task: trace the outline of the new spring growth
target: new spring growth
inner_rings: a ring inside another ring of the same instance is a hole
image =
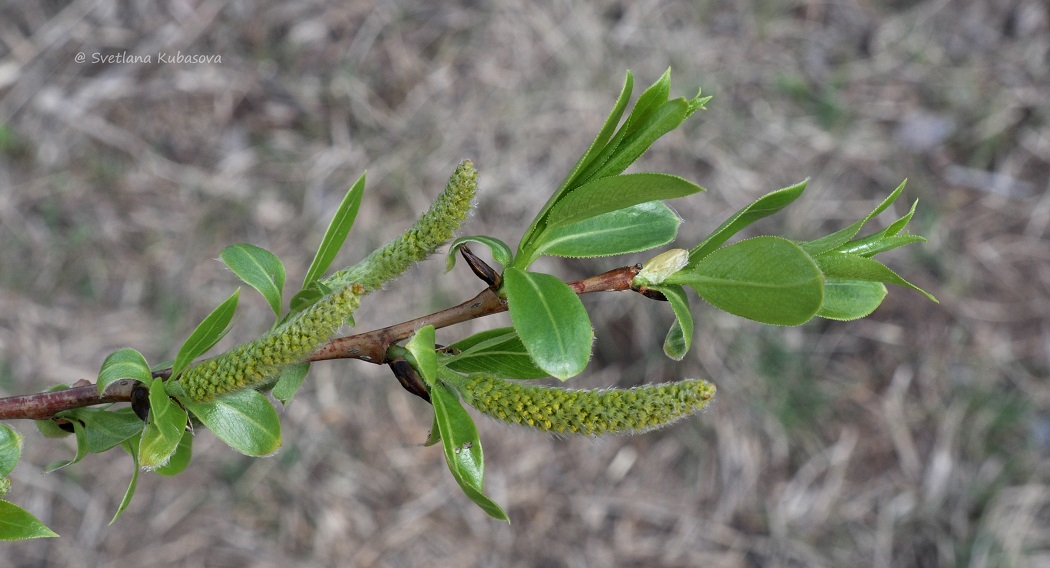
[[[715,385],[698,379],[658,384],[649,384],[629,389],[611,389],[577,390],[552,387],[526,385],[483,374],[475,374],[454,379],[448,375],[442,376],[456,383],[466,402],[481,412],[495,419],[562,435],[577,434],[599,436],[609,434],[636,434],[665,426],[704,408],[715,394]]]
[[[689,252],[683,249],[670,249],[654,257],[645,263],[631,283],[636,286],[656,286],[661,284],[671,275],[679,271],[689,262]]]
[[[278,374],[283,367],[300,361],[312,353],[338,329],[359,307],[364,288],[356,283],[330,293],[313,305],[295,314],[286,322],[267,334],[253,341],[242,344],[215,358],[204,361],[188,369],[182,374],[181,383],[189,397],[198,402],[209,400],[217,396],[245,388],[261,386]]]
[[[398,277],[410,266],[425,259],[437,249],[452,239],[470,211],[477,188],[477,172],[471,160],[463,160],[449,179],[444,190],[433,204],[410,229],[391,242],[372,253],[356,265],[340,271],[325,280],[324,284],[332,288],[342,287],[351,282],[361,284],[367,293],[381,288],[385,283]]]

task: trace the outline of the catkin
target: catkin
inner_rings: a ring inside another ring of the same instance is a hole
[[[526,385],[482,374],[475,374],[456,381],[466,402],[481,412],[498,420],[563,435],[576,434],[598,436],[609,434],[635,434],[661,427],[703,409],[714,395],[715,389],[713,384],[698,379],[658,384],[650,384],[628,389],[575,390],[552,387]]]
[[[463,160],[449,179],[444,190],[433,204],[410,229],[394,240],[373,252],[359,263],[336,273],[323,281],[328,287],[337,288],[353,282],[362,285],[367,293],[381,288],[385,283],[398,277],[413,264],[423,260],[452,238],[469,214],[477,188],[477,172],[471,160]]]
[[[260,338],[240,345],[215,358],[203,361],[185,371],[181,377],[181,384],[190,398],[196,401],[206,401],[223,394],[250,387],[260,386],[278,374],[284,366],[299,362],[314,351],[338,329],[359,306],[364,290],[361,286],[355,284],[333,292],[306,309],[294,315],[285,323]]]

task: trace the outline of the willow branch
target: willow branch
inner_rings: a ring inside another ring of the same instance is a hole
[[[337,359],[357,359],[376,364],[389,364],[394,360],[387,355],[391,346],[410,337],[421,327],[427,325],[442,328],[508,310],[506,299],[501,299],[493,288],[488,287],[473,298],[458,305],[425,316],[361,334],[331,339],[305,360],[310,362]],[[64,410],[97,405],[131,401],[131,394],[138,381],[124,379],[111,384],[103,395],[99,395],[95,385],[83,380],[64,390],[0,398],[0,420],[21,419],[45,420]],[[569,287],[578,294],[606,291],[621,291],[632,290],[631,282],[640,269],[638,265],[618,268],[592,277],[568,283]],[[156,372],[154,376],[168,378],[170,370]]]

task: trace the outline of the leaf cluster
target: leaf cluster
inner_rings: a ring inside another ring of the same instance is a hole
[[[427,445],[440,443],[449,471],[467,496],[492,517],[508,521],[507,513],[483,491],[484,463],[480,434],[464,405],[473,401],[481,378],[490,376],[491,401],[510,380],[527,381],[549,377],[565,381],[582,372],[590,361],[594,332],[588,314],[575,289],[555,275],[529,270],[540,257],[592,258],[648,251],[675,241],[682,219],[664,202],[705,191],[691,181],[663,172],[624,172],[658,140],[705,106],[710,97],[670,98],[670,69],[630,103],[635,79],[629,71],[621,91],[596,137],[524,231],[516,248],[485,234],[453,239],[445,263],[449,271],[468,243],[486,246],[498,268],[483,266],[479,273],[506,305],[512,325],[475,334],[443,347],[437,346],[434,325],[422,325],[404,345],[391,345],[386,359],[407,361],[433,406],[434,423]],[[889,283],[910,288],[936,299],[874,259],[876,255],[924,239],[905,230],[917,206],[879,231],[858,238],[866,223],[889,208],[905,189],[903,183],[863,219],[829,235],[806,242],[768,234],[727,244],[742,229],[789,206],[803,194],[807,181],[768,193],[732,215],[693,247],[666,250],[633,271],[630,289],[669,303],[675,318],[662,346],[666,356],[679,361],[689,352],[695,328],[687,288],[716,309],[771,325],[800,325],[815,317],[846,321],[867,316],[883,302]],[[102,364],[97,383],[99,394],[125,378],[136,381],[130,408],[76,408],[37,423],[46,436],[74,435],[78,447],[73,458],[50,465],[49,471],[70,465],[88,455],[120,447],[131,456],[135,468],[127,491],[113,518],[114,522],[129,505],[141,469],[174,476],[189,465],[195,431],[206,428],[237,451],[252,456],[272,455],[282,444],[278,412],[264,392],[287,405],[309,372],[309,361],[281,362],[271,380],[203,400],[188,395],[179,379],[228,332],[240,297],[237,289],[196,327],[171,361],[151,367],[140,352],[127,348],[114,351]],[[265,298],[275,316],[271,334],[367,272],[370,292],[448,239],[464,216],[474,189],[437,202],[401,240],[385,246],[358,264],[325,278],[356,218],[366,181],[363,174],[350,188],[335,213],[298,291],[284,304],[285,269],[278,256],[247,242],[226,247],[219,257],[231,271]],[[499,407],[530,416],[557,416],[571,406],[627,425],[582,428],[587,433],[631,433],[656,428],[702,408],[714,393],[714,386],[695,380],[642,390],[596,395],[554,387],[528,390],[539,395]],[[0,500],[0,540],[55,535],[16,506]],[[0,495],[7,491],[7,475],[18,459],[22,437],[6,426],[0,427]],[[464,161],[446,191],[475,180],[472,164]],[[560,404],[587,396],[591,406]],[[594,409],[592,404],[627,405],[612,409]],[[574,415],[572,424],[585,423],[587,417]]]

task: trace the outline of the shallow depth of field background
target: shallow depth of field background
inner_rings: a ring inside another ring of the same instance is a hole
[[[107,352],[129,345],[160,362],[238,282],[215,258],[226,244],[249,241],[280,254],[296,287],[343,191],[367,167],[368,191],[341,262],[348,265],[409,225],[434,197],[460,158],[473,158],[482,174],[478,208],[464,234],[492,234],[511,243],[592,139],[631,68],[639,91],[671,66],[673,96],[714,95],[708,109],[659,142],[635,169],[675,172],[708,188],[708,193],[672,203],[685,220],[677,243],[688,249],[734,211],[763,193],[810,177],[810,188],[799,204],[749,231],[812,239],[861,217],[906,177],[910,181],[896,213],[921,200],[912,228],[931,242],[886,254],[888,265],[940,297],[939,306],[897,287],[873,316],[855,323],[816,321],[798,328],[770,328],[718,313],[693,297],[698,326],[694,349],[681,364],[664,359],[659,346],[671,319],[669,307],[631,294],[586,297],[596,329],[594,362],[573,384],[597,387],[701,376],[718,383],[718,401],[709,411],[665,430],[633,438],[559,439],[478,419],[487,459],[487,490],[512,516],[512,526],[490,520],[457,489],[438,448],[420,448],[430,425],[430,407],[401,389],[387,369],[353,361],[318,364],[300,395],[283,414],[285,448],[269,459],[245,459],[203,432],[189,470],[175,479],[143,474],[132,507],[114,526],[106,527],[131,476],[131,459],[117,450],[45,476],[44,465],[73,455],[70,440],[46,440],[25,422],[26,447],[9,499],[41,517],[62,539],[2,545],[4,566],[825,566],[1038,566],[1050,561],[1050,104],[1050,11],[1040,1],[794,2],[348,2],[288,2],[50,2],[0,6],[0,395],[22,394],[94,376]],[[483,286],[461,266],[446,276],[437,260],[422,264],[375,296],[356,317],[360,330],[374,329],[463,301]],[[270,322],[265,301],[246,288],[229,345],[263,331]],[[645,259],[545,260],[539,267],[569,280]],[[439,331],[439,343],[506,322],[505,318]],[[179,53],[221,57],[221,63],[161,63]],[[94,55],[151,56],[152,63],[97,63]]]

